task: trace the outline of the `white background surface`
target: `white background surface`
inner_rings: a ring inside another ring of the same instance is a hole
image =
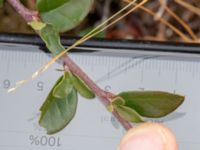
[[[49,60],[48,56],[41,52],[35,51],[36,47],[29,47],[30,51],[23,51],[28,47],[20,47],[20,51],[7,50],[14,48],[3,47],[0,51],[0,120],[0,149],[9,150],[77,150],[82,149],[93,150],[112,150],[116,149],[121,137],[124,133],[123,129],[117,121],[111,116],[97,99],[90,101],[84,99],[80,97],[76,116],[69,125],[62,131],[52,137],[45,134],[45,130],[38,126],[39,108],[44,100],[54,83],[62,73],[54,70],[63,67],[57,63],[53,65],[50,69],[34,80],[30,82],[13,93],[7,94],[8,87],[5,80],[9,80],[10,87],[14,85],[16,81],[27,78],[43,64]],[[150,120],[157,122],[163,122],[175,132],[180,146],[180,150],[196,150],[200,148],[200,121],[199,117],[200,113],[200,62],[198,61],[164,59],[163,57],[157,58],[137,58],[96,56],[73,54],[71,56],[100,86],[117,94],[118,93],[127,90],[161,90],[181,94],[186,97],[184,104],[175,112],[167,117],[156,120]],[[50,144],[45,143],[45,139],[51,140]]]

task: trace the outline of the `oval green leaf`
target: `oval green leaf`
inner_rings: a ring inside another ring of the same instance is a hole
[[[63,76],[61,78],[59,82],[54,88],[53,91],[53,93],[52,93],[54,97],[62,99],[68,94],[70,93],[73,87],[71,83],[70,78],[69,79],[70,74],[69,72],[65,72]]]
[[[51,52],[54,55],[56,55],[60,53],[65,49],[62,45],[60,41],[60,37],[59,34],[52,25],[48,24],[46,24],[46,26],[42,28],[39,32],[40,36],[45,43],[47,47]]]
[[[61,77],[56,83],[52,90],[50,92],[47,98],[41,108],[40,107],[41,115],[39,120],[39,124],[47,130],[47,134],[53,134],[58,132],[68,125],[73,118],[75,114],[77,106],[77,92],[74,88],[67,94],[61,99],[57,98],[53,96],[53,90],[56,85],[61,81]]]
[[[142,118],[135,110],[125,106],[119,105],[121,106],[115,106],[115,108],[117,112],[121,117],[127,121],[136,123],[143,122],[144,122]]]
[[[84,81],[81,80],[78,76],[71,74],[70,78],[72,83],[74,87],[78,92],[80,95],[88,99],[94,99],[95,97],[95,95],[90,89],[84,82]]]
[[[55,27],[58,32],[63,32],[71,29],[78,25],[84,19],[88,13],[93,3],[93,0],[37,0],[37,7],[40,13],[42,20],[47,23],[51,24]]]
[[[168,92],[152,91],[132,91],[128,92],[124,92],[119,94],[118,96],[122,97],[125,101],[125,106],[129,107],[135,110],[141,115],[145,117],[157,118],[165,116],[170,113],[172,112],[183,103],[184,99],[184,97],[176,94],[166,93]]]
[[[28,22],[28,23],[34,30],[39,31],[43,29],[46,25],[45,23],[39,21],[35,21],[35,20],[31,22]]]

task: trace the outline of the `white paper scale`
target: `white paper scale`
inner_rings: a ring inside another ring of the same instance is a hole
[[[47,136],[42,128],[38,124],[39,108],[43,102],[49,91],[61,73],[55,70],[62,67],[60,64],[56,63],[47,71],[36,79],[19,89],[14,93],[8,94],[7,89],[14,85],[16,81],[30,77],[33,72],[50,59],[48,55],[37,50],[37,47],[33,46],[25,47],[21,45],[18,47],[11,47],[6,45],[1,47],[0,54],[0,117],[1,121],[0,126],[0,149],[9,150],[80,150],[78,149],[112,150],[116,149],[121,137],[124,133],[123,129],[117,121],[107,112],[103,106],[98,100],[90,101],[79,98],[79,103],[76,116],[68,127],[61,132],[53,136]],[[126,90],[160,90],[178,93],[187,96],[184,104],[174,113],[164,118],[152,121],[165,123],[168,126],[176,133],[178,141],[180,145],[180,150],[196,150],[200,148],[200,82],[200,61],[196,58],[195,60],[183,58],[177,59],[163,56],[161,57],[135,56],[127,57],[103,56],[79,54],[71,54],[71,58],[81,66],[101,87],[116,93]]]

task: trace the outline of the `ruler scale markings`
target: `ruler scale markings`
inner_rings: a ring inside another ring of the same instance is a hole
[[[200,73],[200,62],[197,63],[197,67],[198,77]]]
[[[190,65],[191,72],[193,72],[195,68],[194,69],[195,65],[195,61],[192,66],[191,62]]]
[[[173,61],[168,61],[169,63],[169,70],[172,72],[176,71],[174,69],[174,68],[176,65],[176,61],[172,60]]]
[[[7,62],[6,67],[6,73],[9,73],[10,67],[10,62]]]
[[[97,65],[103,65],[104,66],[104,64],[103,63],[104,61],[101,61],[100,59],[97,58],[98,62]],[[102,57],[103,59],[105,56]],[[102,59],[102,60],[104,60]],[[101,56],[100,56],[101,57]]]
[[[161,75],[161,62],[162,61],[158,60],[158,66],[159,64],[158,68],[159,66],[158,73],[158,77],[162,76]]]
[[[120,64],[115,68],[111,70],[111,71],[107,73],[99,79],[95,81],[98,83],[104,81],[107,77],[109,73],[111,77],[112,77],[121,73],[122,72],[123,72],[124,68],[124,66],[125,66],[133,60],[131,59],[127,61],[122,63],[123,64]],[[121,72],[121,70],[122,68],[123,70]]]
[[[199,79],[200,77],[200,62],[198,62],[197,65],[197,73],[196,78]]]
[[[196,61],[193,67],[192,75],[192,79],[196,78],[195,77],[196,72],[197,74],[196,69]]]
[[[178,68],[176,68],[175,73],[175,86],[178,82]]]
[[[155,64],[156,60],[154,59],[153,58],[151,62],[151,60],[146,60],[149,61],[149,68],[147,69],[151,70],[155,70],[156,68],[156,62]],[[143,68],[144,70],[144,65]]]
[[[183,68],[183,72],[187,72],[187,63],[184,62],[183,64],[184,64]]]
[[[189,72],[189,63],[185,63],[185,72]]]
[[[28,61],[26,56],[25,53],[20,54],[27,59],[24,60],[24,67],[25,69],[30,66],[27,66]]]
[[[196,62],[195,60],[193,67],[193,74],[196,73]]]
[[[184,62],[182,62],[180,67],[180,71],[183,72],[185,72],[183,70],[184,66]]]
[[[118,66],[121,59],[120,57],[118,62],[117,60],[117,63],[115,63],[115,62],[110,60],[111,64],[111,67],[114,68],[116,64],[117,66]]]
[[[176,61],[172,60],[173,61],[168,61],[169,65],[169,69],[173,74],[174,72],[174,66],[176,65]]]
[[[140,80],[141,84],[143,82],[144,72],[144,63],[145,63],[144,61],[141,65],[141,70],[140,74],[141,72],[140,76],[141,76]]]
[[[196,73],[200,72],[198,70],[198,62],[196,60],[195,67],[195,73]]]
[[[192,72],[192,68],[193,64],[192,67],[190,63],[189,62],[187,66],[188,68],[188,72],[192,73],[190,72]]]
[[[177,70],[178,62],[176,60],[170,63],[171,65],[172,70],[175,72],[177,71],[176,68]]]
[[[188,63],[187,66],[187,72],[190,72],[191,74],[191,70],[190,63]]]
[[[83,55],[79,54],[70,54],[73,59],[74,60],[87,71],[92,67],[89,65],[96,65],[93,73],[95,76],[95,70],[101,68],[103,72],[109,73],[109,80],[104,77],[108,76],[103,75],[104,78],[98,78],[108,82],[112,87],[112,80],[114,79],[120,81],[123,76],[116,76],[121,73],[126,80],[124,81],[127,85],[136,89],[140,86],[145,89],[147,85],[149,89],[161,86],[158,84],[162,84],[162,89],[176,90],[176,92],[182,91],[183,85],[189,100],[190,96],[193,95],[193,91],[187,91],[191,88],[187,83],[190,78],[197,72],[199,72],[200,68],[200,62],[198,61],[169,60],[160,58],[148,58],[148,56],[141,58],[132,58],[122,57],[88,56]],[[29,69],[25,70],[19,67],[26,61],[28,67],[29,65],[40,66],[44,62],[49,59],[45,54],[38,52],[31,52],[23,53],[21,50],[16,56],[16,52],[12,51],[3,51],[2,53],[0,49],[0,54],[3,61],[2,65],[7,64],[11,59],[11,66],[12,70],[7,73],[4,73],[4,75],[8,74],[12,78],[11,80],[15,80],[21,75],[19,74],[17,75],[18,77],[13,77],[14,68],[17,68],[22,75],[24,71],[28,75]],[[183,110],[188,111],[184,117],[170,121],[165,122],[173,127],[172,128],[177,126],[176,122],[182,124],[184,118],[191,119],[187,117],[187,113],[191,113],[193,111],[187,109],[183,106]],[[196,133],[192,135],[187,135],[177,132],[183,136],[183,141],[187,141],[186,137],[191,139],[194,135],[194,141],[199,144],[200,135]],[[46,78],[52,79],[56,78],[55,75],[56,74],[54,68],[50,68],[51,76],[45,77],[47,74],[44,73],[44,77],[42,78],[44,83],[49,82]],[[152,82],[147,78],[156,74],[161,74],[158,77],[160,83],[155,83],[151,86]],[[189,128],[184,126],[190,126],[193,128],[200,125],[199,122],[194,123],[195,120],[191,120],[191,124],[186,124],[182,127],[185,131]],[[18,125],[15,127],[20,127],[26,125],[25,130],[29,133],[29,123],[21,122],[23,123],[17,122]],[[143,75],[143,83],[139,84],[133,76],[140,76],[140,74]],[[3,126],[5,123],[0,126],[3,130],[12,126],[12,120],[5,120],[11,122],[8,126]],[[118,130],[114,129],[114,127],[108,124],[107,128],[117,134]],[[198,87],[199,82],[199,78],[194,78],[192,82],[197,85],[193,86]],[[34,98],[34,93],[30,91],[27,96],[32,97]],[[70,131],[76,135],[75,130],[72,125]],[[19,96],[24,91],[20,90],[15,93]],[[102,125],[94,123],[92,126],[102,127]],[[97,132],[95,127],[91,127],[91,131]],[[102,137],[106,137],[113,134],[109,133],[102,136]],[[99,128],[100,135],[105,132],[102,131],[104,130]],[[121,135],[121,130],[120,135],[116,134],[116,138],[120,139]],[[113,142],[113,149],[117,144],[117,142]],[[26,90],[34,84],[30,83],[32,85],[27,85]],[[21,98],[26,96],[27,94],[20,96]],[[36,105],[39,101],[34,100]],[[122,72],[127,70],[127,74]],[[3,70],[8,68],[7,67],[3,67]],[[106,114],[103,112],[96,112],[99,113]],[[22,119],[23,116],[17,116]],[[13,63],[13,60],[17,62],[18,63]],[[176,82],[173,81],[174,76]],[[31,107],[30,110],[35,111]],[[130,73],[135,73],[131,76]],[[76,148],[73,149],[78,149],[78,144]],[[131,83],[138,83],[135,85]],[[195,87],[195,91],[198,89]],[[191,101],[195,101],[192,98]],[[2,138],[0,133],[0,139]],[[168,84],[164,83],[171,82]],[[62,132],[65,134],[65,131]],[[114,69],[114,73],[112,72]],[[173,76],[173,78],[170,77]],[[165,119],[162,120],[165,121]],[[192,142],[189,143],[192,144]]]
[[[106,79],[106,76],[109,74],[113,76],[113,75],[118,74],[120,69],[122,68],[122,70],[125,65],[123,65],[128,63],[126,61],[125,63],[123,63],[119,65],[117,64],[119,63],[116,63],[118,66],[110,71],[109,72],[105,72],[107,73],[95,82],[100,82]],[[128,61],[129,64],[130,61]],[[113,62],[115,62],[114,60]],[[117,62],[119,62],[118,60]],[[121,71],[120,70],[120,72],[121,72]],[[115,72],[116,72],[116,73],[115,74]]]
[[[156,71],[158,68],[158,62],[155,58],[154,60],[155,60],[153,65],[152,63],[152,69]]]
[[[165,61],[167,62],[165,66],[166,70],[169,71],[170,70],[169,67],[169,61]],[[163,63],[163,62],[162,61],[162,63]]]

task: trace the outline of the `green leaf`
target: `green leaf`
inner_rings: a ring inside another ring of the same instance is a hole
[[[55,30],[53,26],[49,24],[48,24],[40,30],[40,33],[39,33],[41,37],[45,43],[47,47],[51,52],[54,55],[56,55],[63,51],[65,48],[61,45],[59,33]]]
[[[128,121],[137,123],[142,122],[143,122],[143,120],[141,116],[140,117],[140,113],[139,115],[135,110],[125,106],[119,105],[120,106],[115,106],[115,108],[119,115],[124,119]]]
[[[4,3],[4,0],[0,0],[0,7],[2,7]]]
[[[33,29],[38,31],[43,29],[46,25],[45,23],[38,21],[33,21],[28,23]]]
[[[57,31],[62,32],[69,30],[73,28],[79,24],[85,18],[88,13],[90,9],[92,4],[93,4],[93,0],[37,0],[37,4],[36,4],[41,16],[42,20],[47,23],[51,24],[55,27]]]
[[[57,8],[61,6],[70,0],[37,0],[37,4],[36,2],[37,7],[40,12],[47,12]]]
[[[141,115],[145,117],[149,117],[154,118],[162,117],[172,112],[179,106],[183,103],[185,97],[178,95],[165,92],[155,91],[131,91],[129,92],[124,92],[119,94],[118,96],[122,97],[125,101],[125,106],[129,107],[135,110]]]
[[[64,98],[60,99],[56,97],[53,96],[53,91],[56,86],[61,82],[63,77],[60,77],[56,83],[53,88],[50,92],[46,100],[40,109],[41,113],[40,119],[39,120],[39,124],[44,127],[47,131],[48,134],[53,134],[61,130],[66,126],[69,124],[69,123],[73,118],[75,114],[77,106],[77,92],[73,87],[72,90],[67,94],[66,94]]]
[[[78,92],[80,95],[88,99],[94,99],[95,97],[95,95],[90,89],[84,82],[85,81],[83,81],[78,77],[75,75],[71,75],[70,78],[72,83],[74,87]]]
[[[65,96],[71,92],[73,88],[73,87],[71,83],[70,78],[69,79],[70,74],[69,72],[65,72],[63,76],[61,78],[59,83],[56,83],[58,84],[54,87],[53,92],[54,93],[52,93],[54,97],[62,99],[66,97]]]
[[[118,96],[113,99],[112,100],[112,105],[116,105],[116,106],[120,105],[124,105],[125,104],[125,100],[122,98]]]
[[[109,111],[107,112],[113,112],[114,110],[114,108],[112,104],[110,104],[105,108]]]

